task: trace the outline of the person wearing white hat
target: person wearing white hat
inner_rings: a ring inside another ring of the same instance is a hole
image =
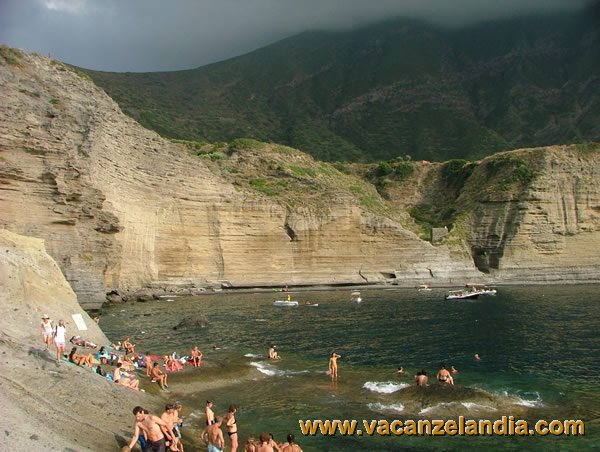
[[[50,352],[49,348],[52,341],[53,334],[52,327],[52,322],[47,314],[43,314],[42,318],[41,327],[41,331],[46,349],[46,352]]]

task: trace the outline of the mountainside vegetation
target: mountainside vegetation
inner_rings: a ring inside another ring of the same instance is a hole
[[[187,71],[152,73],[114,73],[85,71],[119,103],[124,112],[165,137],[192,141],[229,142],[244,136],[294,147],[325,161],[379,161],[410,155],[414,159],[441,161],[458,158],[472,159],[517,147],[600,140],[600,45],[598,23],[588,12],[578,14],[521,18],[477,25],[457,30],[448,30],[415,21],[400,19],[348,32],[311,32],[295,36],[237,58]]]

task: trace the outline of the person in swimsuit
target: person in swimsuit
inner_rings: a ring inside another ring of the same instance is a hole
[[[167,379],[167,374],[162,372],[159,367],[159,363],[158,362],[154,362],[152,368],[152,370],[151,374],[153,383],[154,381],[158,382],[159,386],[164,390],[169,387],[168,386]]]
[[[481,358],[479,354],[477,352],[474,356],[475,361],[481,361]]]
[[[452,364],[451,369],[452,370],[450,370],[453,375],[458,373],[458,371]]]
[[[329,359],[329,372],[332,379],[337,379],[338,377],[338,372],[337,359],[342,357],[334,352],[332,352]]]
[[[428,385],[428,377],[426,371],[422,370],[418,371],[415,377],[415,379],[417,386],[422,387],[427,387]]]
[[[113,382],[121,385],[135,390],[139,390],[139,380],[133,378],[129,378],[128,374],[122,370],[122,363],[118,362],[113,373]]]
[[[92,361],[93,358],[91,354],[85,355],[81,355],[77,354],[77,347],[73,347],[70,352],[69,355],[69,361],[75,364],[80,365],[84,365],[84,364],[91,368],[93,364]]]
[[[213,402],[207,400],[206,405],[205,411],[206,419],[206,425],[208,426],[212,425],[215,421],[215,415],[213,409]]]
[[[201,351],[198,346],[195,346],[191,351],[192,360],[191,364],[195,367],[199,367],[201,364],[202,357],[203,355]]]
[[[147,351],[144,357],[144,361],[146,366],[146,376],[150,377],[151,375],[153,365],[152,358],[149,351]]]
[[[301,447],[297,444],[295,442],[295,435],[291,433],[287,435],[287,444],[285,444],[282,448],[282,452],[302,452],[302,451]]]
[[[237,411],[237,407],[234,405],[230,405],[228,412],[225,417],[227,432],[231,442],[231,452],[236,452],[238,447],[238,431],[236,423],[235,414]]]
[[[259,444],[255,451],[260,452],[274,452],[275,450],[280,451],[280,450],[277,444],[273,439],[271,435],[267,432],[261,432],[259,436]]]
[[[175,421],[177,420],[174,416],[174,405],[168,403],[165,407],[165,412],[161,413],[161,418],[167,425],[169,430],[172,434],[172,440],[170,440],[168,445],[170,451],[175,452],[183,452],[183,445],[180,443],[179,438],[175,429]]]
[[[132,354],[136,353],[135,352],[135,344],[132,344],[130,340],[130,337],[126,337],[122,345],[125,350],[125,354],[126,356],[131,353]]]
[[[441,367],[437,374],[437,378],[439,382],[449,384],[454,386],[454,382],[453,378],[450,373],[446,368],[446,367],[443,363]]]
[[[208,452],[222,452],[224,449],[224,438],[221,429],[222,420],[216,416],[212,424],[207,426],[201,434],[201,439],[207,444],[208,448],[207,447]]]
[[[151,414],[150,416],[149,411],[137,405],[133,410],[133,413],[136,419],[133,437],[128,446],[128,450],[132,449],[138,440],[138,438],[142,432],[147,439],[147,446],[145,451],[150,452],[166,452],[165,438],[171,440],[173,435],[168,429],[167,424],[160,418]]]
[[[280,359],[280,358],[277,351],[276,350],[276,346],[273,344],[271,344],[268,350],[268,355],[269,359],[273,360],[277,360]]]
[[[66,338],[66,328],[64,324],[64,320],[60,318],[59,324],[55,326],[53,333],[54,342],[57,349],[57,353],[56,358],[58,366],[61,364],[61,359],[64,353]]]
[[[85,339],[78,335],[70,337],[70,342],[74,345],[78,346],[91,348],[94,349],[98,346],[94,343]]]
[[[41,331],[46,349],[46,352],[50,352],[50,345],[52,341],[53,334],[52,327],[52,322],[47,314],[43,314],[41,325]]]

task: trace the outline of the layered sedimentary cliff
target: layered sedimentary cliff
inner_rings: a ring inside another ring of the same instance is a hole
[[[510,154],[512,158],[519,158],[536,171],[536,176],[525,190],[514,191],[509,189],[490,191],[496,185],[482,182],[486,177],[486,162],[498,157],[490,157],[481,163],[469,181],[463,197],[458,200],[466,203],[469,196],[476,200],[477,206],[469,216],[468,227],[468,240],[475,262],[480,269],[498,277],[504,282],[517,281],[548,282],[600,281],[600,171],[600,145],[585,146],[555,147],[517,151]]]
[[[58,62],[34,55],[17,54],[16,58],[0,58],[0,83],[3,95],[0,107],[0,226],[14,232],[44,239],[48,250],[85,306],[103,301],[107,292],[114,291],[124,294],[147,290],[196,290],[211,286],[267,286],[289,284],[354,284],[392,281],[409,285],[422,282],[462,283],[467,279],[486,277],[528,279],[522,269],[533,272],[537,280],[567,276],[572,280],[598,278],[598,265],[591,250],[598,241],[598,159],[594,154],[583,159],[558,150],[545,152],[543,174],[531,189],[510,199],[475,199],[480,210],[477,215],[462,215],[465,236],[434,246],[405,227],[412,221],[400,211],[372,208],[362,197],[365,181],[334,171],[342,186],[306,179],[306,200],[319,194],[319,206],[307,202],[290,205],[279,198],[262,194],[213,169],[208,161],[197,157],[124,116],[116,104],[95,85]],[[281,158],[311,160],[296,154]]]

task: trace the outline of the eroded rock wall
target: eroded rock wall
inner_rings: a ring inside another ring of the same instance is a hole
[[[400,226],[398,222],[368,212],[346,198],[331,197],[327,211],[314,212],[309,207],[290,209],[257,193],[241,190],[212,173],[201,160],[185,153],[180,147],[141,127],[121,112],[116,104],[97,87],[59,63],[34,55],[21,55],[18,65],[0,64],[0,82],[4,98],[0,106],[0,192],[1,226],[15,232],[44,239],[49,253],[56,260],[84,306],[103,301],[107,291],[134,292],[148,288],[155,290],[195,289],[223,283],[239,286],[383,282],[391,278],[409,285],[434,278],[441,283],[461,280],[479,274],[467,253],[452,254],[448,247],[434,247]]]
[[[505,282],[572,282],[599,281],[600,275],[600,151],[586,152],[575,146],[557,146],[541,149],[524,150],[511,153],[516,157],[524,159],[537,173],[537,177],[526,190],[519,192],[500,190],[477,197],[478,207],[469,224],[468,241],[472,249],[475,262],[480,269]],[[481,174],[474,174],[470,184],[479,183],[482,179]],[[477,171],[485,172],[485,161]]]

